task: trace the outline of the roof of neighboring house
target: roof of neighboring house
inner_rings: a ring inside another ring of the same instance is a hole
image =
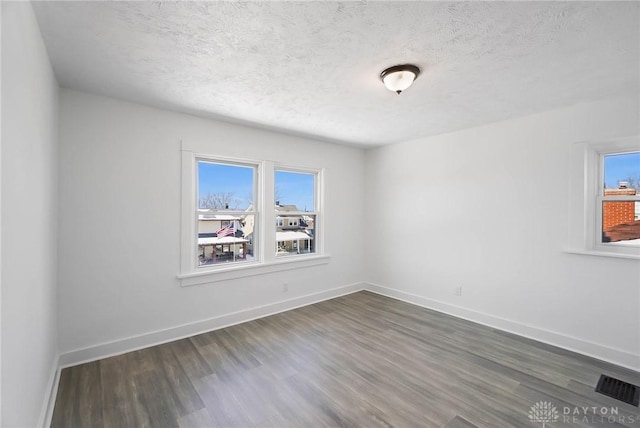
[[[276,211],[281,212],[288,212],[290,211],[295,212],[299,211],[296,205],[276,205],[275,207]]]
[[[621,196],[636,195],[637,191],[636,189],[630,188],[618,188],[614,189],[605,189],[604,191],[604,195],[607,196]]]
[[[230,236],[223,237],[216,237],[198,238],[198,245],[213,245],[230,244],[245,243],[249,242],[247,239]]]
[[[205,221],[222,221],[241,220],[241,217],[225,214],[206,214],[200,213],[198,216],[198,220]]]
[[[640,220],[621,224],[612,227],[608,229],[603,232],[603,242],[611,242],[626,241],[631,240],[640,239]]]
[[[304,232],[294,231],[284,231],[280,232],[276,232],[276,241],[287,241],[308,240],[313,239],[313,237]]]

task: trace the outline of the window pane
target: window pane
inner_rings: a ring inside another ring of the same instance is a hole
[[[605,196],[610,195],[625,195],[629,192],[615,192],[614,190],[618,189],[621,191],[625,189],[640,189],[640,151],[620,154],[608,155],[604,155],[604,180]]]
[[[275,228],[276,232],[276,256],[297,254],[315,253],[315,234],[316,215],[311,213],[315,211],[315,174],[275,170],[276,220]],[[293,214],[301,211],[310,214]]]
[[[198,240],[197,265],[202,266],[234,262],[243,262],[253,260],[253,252],[255,215],[253,205],[254,175],[254,168],[252,167],[203,161],[198,161]]]
[[[623,245],[640,245],[640,202],[636,201],[605,201],[603,204],[603,220],[602,229],[603,231],[602,242],[607,243],[617,243]]]
[[[275,173],[275,192],[276,206],[291,207],[290,211],[298,211],[311,212],[315,211],[315,174],[276,170]]]
[[[640,201],[612,201],[603,201],[602,212],[602,227],[603,233],[602,242],[623,245],[640,245]],[[640,152],[629,152],[620,154],[604,155],[604,197],[617,197],[634,196],[640,193]]]
[[[198,161],[198,205],[200,209],[231,210],[246,210],[251,207],[253,202],[254,184],[254,167]]]

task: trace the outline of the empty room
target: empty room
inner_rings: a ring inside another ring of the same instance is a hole
[[[61,427],[549,427],[640,427],[640,2],[414,2],[33,1],[1,1],[0,281],[1,291],[0,425],[4,428]]]

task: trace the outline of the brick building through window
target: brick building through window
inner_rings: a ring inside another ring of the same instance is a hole
[[[603,242],[615,242],[640,239],[640,224],[638,208],[638,203],[635,201],[604,201],[602,208],[602,218]],[[620,188],[616,189],[604,189],[604,196],[636,196],[636,189],[628,188],[622,182]]]

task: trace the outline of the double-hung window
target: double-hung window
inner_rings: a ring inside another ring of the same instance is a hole
[[[640,247],[640,150],[617,153],[601,153],[599,161],[600,176],[602,184],[596,198],[596,206],[597,244],[610,250],[614,250],[630,246]]]
[[[182,157],[181,269],[178,276],[185,286],[322,264],[329,262],[329,256],[323,252],[322,195],[323,169],[276,164],[272,161],[235,159],[200,154],[183,148]]]
[[[197,209],[195,216],[197,227],[197,263],[198,267],[234,263],[242,263],[255,260],[256,252],[255,227],[257,216],[254,200],[256,189],[257,165],[217,161],[197,158]]]
[[[637,136],[604,143],[577,143],[574,148],[570,202],[571,211],[569,228],[570,252],[629,258],[640,258],[640,146]]]
[[[302,254],[311,254],[316,252],[316,231],[318,227],[318,213],[315,208],[319,205],[318,196],[318,172],[279,168],[275,170],[275,184],[274,193],[275,199],[276,222],[275,232],[277,244],[276,253],[277,257]]]

